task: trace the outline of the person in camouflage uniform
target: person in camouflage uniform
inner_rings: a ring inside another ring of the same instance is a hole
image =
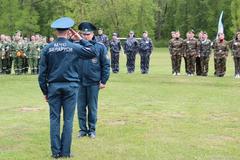
[[[148,74],[149,70],[150,57],[152,53],[153,48],[153,44],[151,39],[148,36],[148,32],[146,31],[143,32],[143,37],[141,39],[139,43],[139,52],[141,60],[140,62],[141,72],[143,74]]]
[[[25,37],[23,41],[23,50],[25,54],[25,56],[23,58],[23,68],[22,66],[23,70],[23,73],[26,74],[28,73],[29,65],[29,57],[28,59],[29,55],[29,49],[28,48],[29,42],[28,38]]]
[[[1,34],[0,39],[0,74],[3,74],[4,72],[4,68],[5,54],[5,35]]]
[[[15,74],[19,75],[23,73],[23,59],[25,56],[24,50],[24,46],[20,36],[18,35],[15,36],[15,41],[13,42],[12,47],[14,53],[13,54],[14,68]]]
[[[201,59],[199,54],[196,58],[196,74],[197,76],[201,76],[202,75],[201,64]],[[198,35],[198,40],[199,46],[201,41],[201,40],[203,36],[203,31],[200,31]]]
[[[37,43],[34,35],[31,36],[31,41],[30,41],[28,46],[29,52],[29,57],[28,55],[29,61],[29,65],[31,70],[31,74],[37,74],[38,68],[38,58],[40,55],[40,47],[38,41]]]
[[[169,51],[171,56],[172,68],[172,74],[178,76],[176,75],[180,75],[181,61],[181,60],[183,53],[183,42],[184,42],[182,38],[180,38],[180,32],[178,31],[176,32],[172,32],[172,38],[169,42]]]
[[[196,57],[199,56],[199,43],[197,39],[195,38],[194,37],[194,31],[189,31],[187,34],[187,39],[184,40],[184,56],[186,57],[187,63],[187,75],[189,76],[193,76],[195,72],[195,69]]]
[[[54,37],[52,36],[50,36],[47,41],[47,43],[50,43],[54,41]]]
[[[214,75],[218,77],[223,77],[225,75],[226,69],[226,61],[228,54],[229,49],[228,48],[228,42],[223,38],[225,38],[224,33],[220,33],[219,32],[218,37],[213,43],[213,44],[212,48],[214,49],[214,66],[215,70]]]
[[[43,49],[46,44],[43,42],[42,37],[38,34],[35,35],[35,40],[38,45],[38,48],[39,52]],[[37,73],[39,73],[39,66],[40,58],[40,54],[39,54],[37,62]]]
[[[101,43],[104,44],[107,49],[108,49],[109,45],[109,40],[107,35],[103,34],[103,30],[104,29],[100,28],[98,30],[98,34],[99,35],[95,36],[95,39],[96,41]]]
[[[231,45],[230,46],[232,47],[230,47],[232,51],[233,61],[234,59],[235,74],[235,78],[240,78],[240,32],[237,32],[235,38],[231,41]]]
[[[202,76],[207,76],[208,74],[209,59],[210,57],[211,51],[211,47],[212,43],[211,40],[208,39],[208,34],[205,32],[204,31],[200,40],[200,54],[201,70]]]
[[[5,39],[5,47],[6,57],[5,55],[6,59],[6,74],[11,74],[12,64],[12,60],[11,49],[12,45],[11,38],[10,36],[6,36]]]
[[[112,39],[109,44],[110,48],[111,58],[111,64],[112,72],[114,73],[118,73],[119,71],[119,57],[121,49],[121,46],[120,41],[117,36],[117,33],[113,33],[112,38]]]
[[[133,31],[130,31],[129,34],[129,36],[125,42],[123,47],[124,49],[124,53],[126,54],[127,58],[127,62],[126,64],[128,73],[130,74],[134,72],[135,70],[135,63],[136,55],[138,51],[138,41],[136,39]]]

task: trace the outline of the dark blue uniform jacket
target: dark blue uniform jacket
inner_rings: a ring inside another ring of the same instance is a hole
[[[53,42],[47,45],[42,51],[40,61],[39,71],[39,75],[38,79],[40,87],[44,95],[47,95],[48,89],[47,91],[47,87],[49,83],[62,82],[79,82],[79,76],[78,71],[79,69],[76,64],[80,58],[83,59],[89,59],[95,57],[97,53],[96,52],[95,47],[90,43],[86,41],[82,40],[80,41],[82,45],[77,44],[73,43],[68,40],[64,38],[58,38]]]
[[[80,80],[80,84],[84,86],[97,85],[101,82],[102,84],[106,84],[107,80],[109,79],[110,73],[110,61],[108,57],[107,48],[101,43],[97,42],[95,40],[91,41],[88,41],[93,44],[97,53],[97,56],[91,59],[85,60],[80,59],[78,65],[79,65],[78,68],[80,68],[79,73]]]

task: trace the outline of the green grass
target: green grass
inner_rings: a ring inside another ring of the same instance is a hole
[[[225,77],[219,78],[213,76],[213,59],[211,59],[209,77],[185,77],[182,66],[182,76],[177,77],[171,76],[170,60],[167,49],[156,49],[151,60],[150,75],[141,75],[139,70],[139,56],[137,59],[137,64],[136,73],[130,75],[126,74],[125,61],[125,56],[121,55],[121,69],[120,74],[114,75],[112,74],[106,89],[100,92],[97,131],[97,138],[94,140],[87,138],[77,140],[78,124],[76,113],[74,120],[73,140],[72,151],[75,157],[72,159],[91,160],[240,160],[240,154],[240,79],[233,79],[233,64],[231,56],[228,58],[227,67],[227,73]],[[0,76],[0,160],[45,160],[50,159],[49,130],[49,112],[47,103],[45,103],[39,88],[38,89],[37,76]]]

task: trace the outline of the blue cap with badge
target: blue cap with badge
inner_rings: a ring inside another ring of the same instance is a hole
[[[51,28],[62,30],[66,30],[70,28],[75,24],[74,20],[68,17],[63,17],[61,18],[60,18],[56,20],[51,24]]]
[[[95,31],[96,31],[97,28],[91,23],[89,22],[83,22],[79,24],[78,29],[82,32],[84,33],[82,34],[89,34]]]

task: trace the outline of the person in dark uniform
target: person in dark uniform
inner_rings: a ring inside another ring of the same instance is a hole
[[[71,156],[72,128],[73,124],[73,120],[77,96],[77,92],[79,87],[79,78],[78,69],[75,64],[76,64],[80,58],[84,59],[96,57],[96,53],[93,45],[88,42],[83,40],[78,33],[73,30],[68,28],[74,26],[74,22],[71,18],[63,17],[59,19],[52,23],[51,27],[57,30],[56,31],[57,39],[53,42],[44,47],[41,54],[40,63],[40,70],[38,79],[40,87],[42,92],[49,104],[50,110],[50,129],[51,149],[53,158],[67,157]],[[75,40],[79,39],[82,45],[72,43],[67,39],[69,31],[71,32]],[[61,107],[63,110],[63,124],[62,135],[60,138],[60,127]]]
[[[124,54],[125,53],[127,57],[127,61],[126,66],[127,66],[127,70],[129,74],[134,73],[135,69],[135,63],[136,55],[138,51],[138,41],[136,39],[133,31],[130,31],[129,34],[129,36],[125,42],[123,46],[124,50]]]
[[[109,78],[110,74],[110,61],[108,57],[107,48],[101,43],[95,41],[94,34],[93,32],[96,30],[96,27],[92,24],[88,22],[83,22],[79,24],[79,30],[82,32],[82,36],[92,44],[93,44],[95,48],[97,53],[96,57],[90,60],[79,60],[79,64],[80,68],[79,73],[80,77],[78,97],[77,104],[78,113],[79,127],[80,129],[78,137],[80,138],[84,137],[88,135],[91,139],[96,137],[97,110],[98,110],[98,99],[99,89],[104,89]]]
[[[99,42],[105,45],[105,46],[108,50],[109,44],[109,40],[107,35],[103,34],[103,30],[104,29],[100,28],[98,30],[98,34],[99,35],[95,36],[95,41],[98,42]]]
[[[119,71],[119,57],[121,49],[121,46],[120,41],[117,36],[117,33],[113,33],[112,38],[112,39],[109,44],[110,48],[111,58],[111,64],[112,72],[114,73],[118,73]]]
[[[140,62],[141,69],[141,73],[144,74],[148,74],[149,68],[150,57],[152,53],[153,48],[153,44],[151,39],[148,37],[148,33],[149,32],[145,31],[143,32],[143,36],[139,43],[139,52],[141,59],[141,64]]]

